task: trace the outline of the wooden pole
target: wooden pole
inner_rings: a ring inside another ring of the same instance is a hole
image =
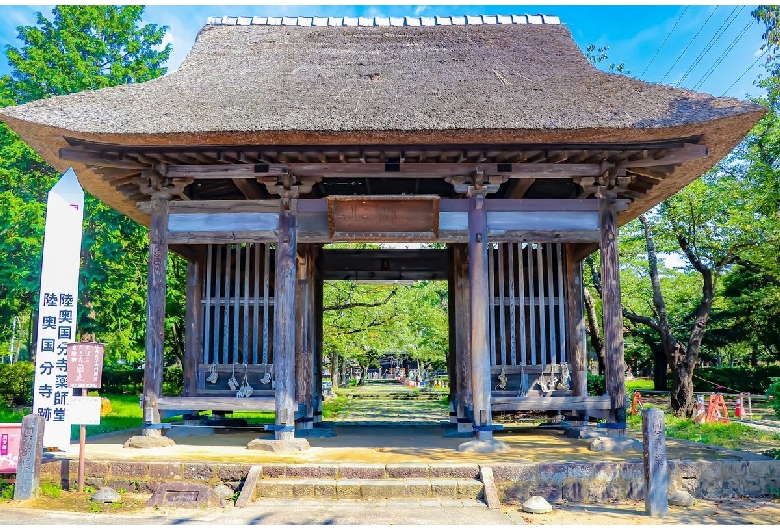
[[[456,317],[456,348],[455,352],[456,370],[457,423],[459,432],[472,432],[472,420],[473,401],[471,387],[471,349],[470,342],[471,338],[469,279],[469,258],[466,244],[454,244],[455,305]]]
[[[569,346],[569,354],[572,368],[571,372],[572,392],[574,396],[587,396],[587,370],[584,315],[583,304],[582,262],[575,262],[571,246],[567,246],[565,253],[567,297],[567,314]]]
[[[316,257],[314,261],[314,268],[315,274],[313,282],[314,302],[312,317],[314,326],[314,367],[315,373],[313,393],[314,407],[314,423],[322,422],[322,404],[323,400],[322,393],[323,363],[323,291],[324,285],[322,271],[322,245],[316,245]]]
[[[457,364],[456,350],[457,338],[456,334],[457,324],[456,297],[455,256],[455,249],[453,245],[448,245],[448,252],[448,349],[446,358],[448,371],[449,393],[448,397],[449,405],[450,423],[457,423],[457,404],[458,402],[456,389],[457,371]]]
[[[297,263],[296,252],[297,250],[295,200],[287,201],[283,200],[280,209],[275,272],[273,352],[276,378],[275,409],[277,425],[291,427],[291,430],[275,431],[275,439],[280,440],[292,440],[294,436],[295,390],[295,352],[296,344],[295,321],[295,304]]]
[[[78,466],[77,489],[78,493],[83,492],[85,483],[85,452],[86,430],[86,425],[80,423],[79,428],[79,457]]]
[[[615,197],[602,195],[599,199],[599,214],[601,237],[601,253],[602,299],[606,370],[606,389],[611,398],[610,420],[617,424],[626,424],[626,414],[622,312],[620,288],[618,249],[617,243],[618,231],[616,219]],[[610,437],[625,436],[625,428],[607,429]]]
[[[202,303],[204,270],[202,258],[195,261],[188,261],[187,273],[185,320],[186,324],[185,337],[185,353],[183,363],[183,396],[195,396],[197,392],[197,370],[202,350],[203,330],[202,325],[204,313],[208,308],[204,308]]]
[[[295,358],[296,378],[296,401],[303,409],[303,421],[297,425],[302,429],[311,429],[313,424],[312,392],[313,368],[313,342],[312,311],[313,293],[312,289],[313,261],[312,245],[308,244],[298,246],[297,259],[297,273],[295,310],[296,318],[296,354]]]
[[[144,422],[143,435],[153,437],[161,437],[161,430],[146,427],[152,424],[160,424],[160,413],[157,401],[162,392],[164,349],[164,323],[166,302],[167,244],[168,211],[169,199],[162,197],[153,197],[151,203],[151,221],[149,233],[149,256],[147,294],[146,337],[146,355],[144,373]]]
[[[489,291],[487,233],[487,211],[484,205],[484,195],[476,193],[469,197],[468,223],[469,227],[469,258],[470,268],[469,273],[471,321],[471,353],[473,406],[473,421],[477,439],[481,441],[491,440],[494,434],[489,430],[481,430],[491,425],[490,353],[488,332],[489,322],[489,301],[492,294]]]

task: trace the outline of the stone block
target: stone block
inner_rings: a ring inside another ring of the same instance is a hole
[[[328,478],[335,479],[338,467],[337,465],[333,464],[287,464],[286,475],[288,477],[313,478]]]
[[[494,473],[494,477],[496,481],[529,482],[537,481],[538,476],[538,465],[529,463],[499,463],[490,465]]]
[[[642,461],[627,461],[619,464],[618,473],[619,478],[626,480],[640,479],[644,479],[644,469]]]
[[[702,479],[700,483],[700,497],[707,499],[716,499],[722,497],[723,493],[722,483],[718,480],[719,481],[708,480]]]
[[[581,502],[585,497],[585,488],[582,482],[576,481],[572,482],[567,482],[562,486],[561,493],[563,500],[574,502]],[[594,502],[601,502],[602,499],[600,499]]]
[[[362,480],[348,479],[343,480],[338,480],[336,483],[336,494],[339,499],[354,499],[361,498],[361,484]]]
[[[314,489],[315,493],[315,497],[319,498],[332,499],[337,499],[337,483],[335,480],[327,479],[319,479],[315,481]]]
[[[406,490],[404,480],[396,479],[370,480],[363,480],[361,486],[361,497],[369,499],[400,498],[406,497]]]
[[[700,468],[701,472],[700,477],[703,481],[718,481],[725,477],[723,475],[723,466],[721,461],[701,461]]]
[[[306,451],[310,449],[309,443],[306,439],[300,438],[296,438],[288,440],[280,440],[260,438],[249,441],[246,447],[249,450],[254,450],[278,453],[293,453]]]
[[[593,479],[595,474],[595,464],[590,462],[571,462],[566,464],[566,477],[577,481]]]
[[[215,472],[214,465],[199,463],[185,463],[183,466],[183,470],[184,478],[187,479],[205,481],[215,478]]]
[[[137,478],[144,478],[148,477],[149,464],[144,462],[122,462],[116,461],[111,463],[111,478],[124,478],[128,479]],[[74,461],[76,468],[76,473],[78,464],[78,463]]]
[[[60,478],[63,465],[63,461],[57,460],[53,461],[42,462],[40,470],[40,477],[47,477]],[[64,464],[67,465],[67,462]]]
[[[183,478],[182,463],[150,463],[149,470],[149,477],[153,479],[172,480]]]
[[[254,499],[257,494],[256,487],[259,480],[262,475],[262,470],[261,466],[251,466],[248,471],[246,478],[235,503],[235,508],[244,508]]]
[[[479,475],[479,466],[475,464],[446,464],[434,463],[429,465],[430,478],[461,478],[476,479]]]
[[[165,482],[160,484],[152,496],[147,503],[148,507],[165,506],[188,508],[217,507],[222,505],[222,501],[219,497],[209,485],[200,483],[174,482]]]
[[[765,480],[754,478],[742,478],[741,483],[741,495],[752,497],[765,495],[769,493],[768,488],[764,488]]]
[[[505,481],[497,484],[499,494],[502,504],[507,505],[519,505],[531,496],[530,489],[532,484],[528,482],[511,482]]]
[[[670,473],[670,477],[685,479],[695,478],[697,479],[701,477],[702,469],[702,463],[696,460],[668,460],[668,468]]]
[[[245,479],[251,466],[244,464],[219,464],[216,468],[216,473],[217,477],[224,482],[239,482]]]
[[[297,498],[304,497],[316,497],[316,486],[318,479],[301,478],[296,480],[292,486],[292,496]]]
[[[293,497],[293,487],[295,483],[295,480],[283,479],[273,479],[267,480],[263,479],[257,481],[256,488],[256,494],[258,497],[269,498],[289,498]]]
[[[731,480],[724,480],[722,484],[722,496],[726,498],[734,498],[742,496],[742,487],[741,480],[738,478]]]
[[[463,499],[476,499],[484,496],[487,485],[477,480],[461,479],[457,479],[457,497]],[[497,486],[496,489],[496,495],[497,493]]]
[[[724,478],[736,479],[746,477],[748,473],[748,462],[744,461],[722,461],[722,470]]]
[[[406,488],[406,496],[416,498],[423,498],[431,496],[431,485],[429,480],[420,478],[417,479],[414,478],[405,480]]]
[[[433,479],[430,481],[431,489],[431,495],[435,497],[454,498],[458,497],[458,481],[454,479],[443,479]]]
[[[540,483],[534,484],[528,489],[531,496],[541,496],[551,503],[560,503],[562,500],[561,484],[555,483]]]
[[[350,479],[370,479],[375,480],[384,478],[385,474],[385,464],[363,464],[361,465],[340,465],[334,468],[334,473],[337,471],[339,478]]]
[[[102,488],[106,486],[106,480],[101,477],[91,477],[87,476],[84,482],[86,486],[98,489]]]
[[[616,462],[599,462],[594,464],[594,473],[593,478],[598,481],[610,481],[621,477],[622,468],[620,463]]]
[[[428,478],[429,469],[427,465],[417,464],[419,465],[411,464],[387,464],[385,467],[388,478]]]
[[[641,500],[645,499],[646,493],[644,480],[632,480],[628,482],[628,489],[626,497],[629,500]]]
[[[540,482],[549,483],[562,484],[567,476],[567,468],[569,464],[563,463],[546,463],[538,465],[539,478]],[[539,494],[541,496],[545,495]]]
[[[110,466],[108,462],[98,461],[88,461],[88,459],[85,463],[85,477],[106,478],[109,474]]]
[[[286,464],[263,464],[262,466],[263,478],[281,478],[286,476]]]
[[[132,482],[128,480],[113,479],[105,481],[104,487],[106,485],[116,490],[123,490],[132,493],[136,492],[140,492],[141,485],[146,483]]]

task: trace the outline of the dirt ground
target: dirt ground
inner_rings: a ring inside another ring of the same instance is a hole
[[[664,517],[651,517],[645,514],[644,501],[633,501],[600,505],[572,504],[554,505],[551,514],[531,514],[523,512],[519,507],[506,507],[507,514],[515,523],[519,517],[525,524],[544,525],[616,525],[620,526],[649,525],[780,525],[780,498],[766,498],[727,499],[715,501],[697,499],[696,504],[688,508],[670,506],[668,515]]]

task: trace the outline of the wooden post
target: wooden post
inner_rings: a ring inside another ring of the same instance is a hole
[[[490,375],[490,355],[488,331],[489,323],[489,302],[492,295],[489,291],[489,281],[487,247],[487,211],[484,205],[484,194],[472,193],[469,199],[468,221],[469,229],[469,273],[471,326],[471,354],[473,406],[473,421],[477,439],[481,441],[491,440],[493,436],[492,431],[483,429],[492,425]]]
[[[569,342],[569,356],[572,368],[571,372],[572,392],[573,396],[587,396],[587,368],[583,295],[582,262],[575,262],[570,244],[565,251],[565,260],[566,266],[565,270],[566,278],[568,336]]]
[[[297,241],[296,236],[296,223],[295,200],[283,199],[280,209],[275,273],[273,353],[276,379],[275,409],[276,425],[290,427],[290,430],[275,431],[275,439],[280,440],[292,440],[294,436],[295,394],[295,351],[296,347],[295,318],[295,304],[297,263],[296,252]]]
[[[199,363],[202,358],[203,323],[204,308],[202,304],[204,269],[202,254],[200,259],[194,261],[188,260],[187,273],[185,319],[186,324],[185,335],[185,353],[183,363],[183,396],[195,396],[197,392],[197,371]]]
[[[323,361],[323,293],[322,256],[322,245],[316,245],[316,257],[314,261],[314,277],[313,281],[314,301],[312,316],[314,328],[314,368],[315,372],[313,394],[312,396],[314,404],[314,423],[322,422],[322,404],[323,400],[322,393]]]
[[[40,479],[40,472],[43,448],[43,436],[45,421],[42,416],[31,414],[23,417],[21,426],[18,461],[14,494],[14,500],[28,500],[36,497]]]
[[[164,323],[166,302],[167,244],[167,234],[169,203],[168,198],[164,196],[154,196],[151,201],[151,221],[149,233],[149,257],[147,295],[146,338],[146,354],[144,374],[144,422],[143,435],[153,437],[162,437],[161,429],[147,428],[148,424],[160,424],[160,412],[157,401],[162,392],[164,352]]]
[[[662,516],[668,514],[668,489],[667,462],[665,446],[665,424],[663,410],[656,408],[648,408],[643,411],[642,416],[643,450],[645,486],[645,505],[646,513],[651,516]]]
[[[455,385],[457,412],[458,431],[465,432],[472,432],[471,411],[473,402],[471,388],[471,362],[470,339],[471,335],[469,291],[469,258],[466,245],[460,244],[453,244],[454,255],[455,299],[456,324],[455,357],[456,372]]]
[[[313,290],[312,292],[313,256],[311,245],[299,245],[297,256],[297,273],[295,310],[296,318],[296,352],[295,361],[296,375],[295,379],[296,389],[296,401],[303,410],[303,418],[297,423],[297,427],[303,429],[309,429],[313,427],[312,387],[314,371],[313,366],[313,337],[312,314]]]
[[[456,281],[454,260],[455,252],[453,245],[448,245],[448,252],[448,342],[447,361],[449,388],[448,400],[449,404],[450,423],[457,423],[457,403],[456,382],[457,378],[456,357],[456,347],[457,339],[456,335],[457,321],[455,285]]]
[[[601,262],[603,322],[604,330],[606,370],[606,389],[611,399],[610,421],[617,424],[625,424],[626,418],[623,329],[617,238],[618,234],[616,209],[614,196],[606,196],[602,195],[599,199],[599,215],[601,238],[600,256]],[[625,436],[625,428],[607,429],[610,437]]]

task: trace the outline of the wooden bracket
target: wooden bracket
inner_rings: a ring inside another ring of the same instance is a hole
[[[140,192],[153,198],[168,200],[176,198],[184,200],[190,200],[184,193],[184,188],[195,181],[193,178],[180,177],[174,178],[168,178],[161,175],[156,170],[146,170],[141,172],[141,176],[133,179],[133,183],[138,186]]]

